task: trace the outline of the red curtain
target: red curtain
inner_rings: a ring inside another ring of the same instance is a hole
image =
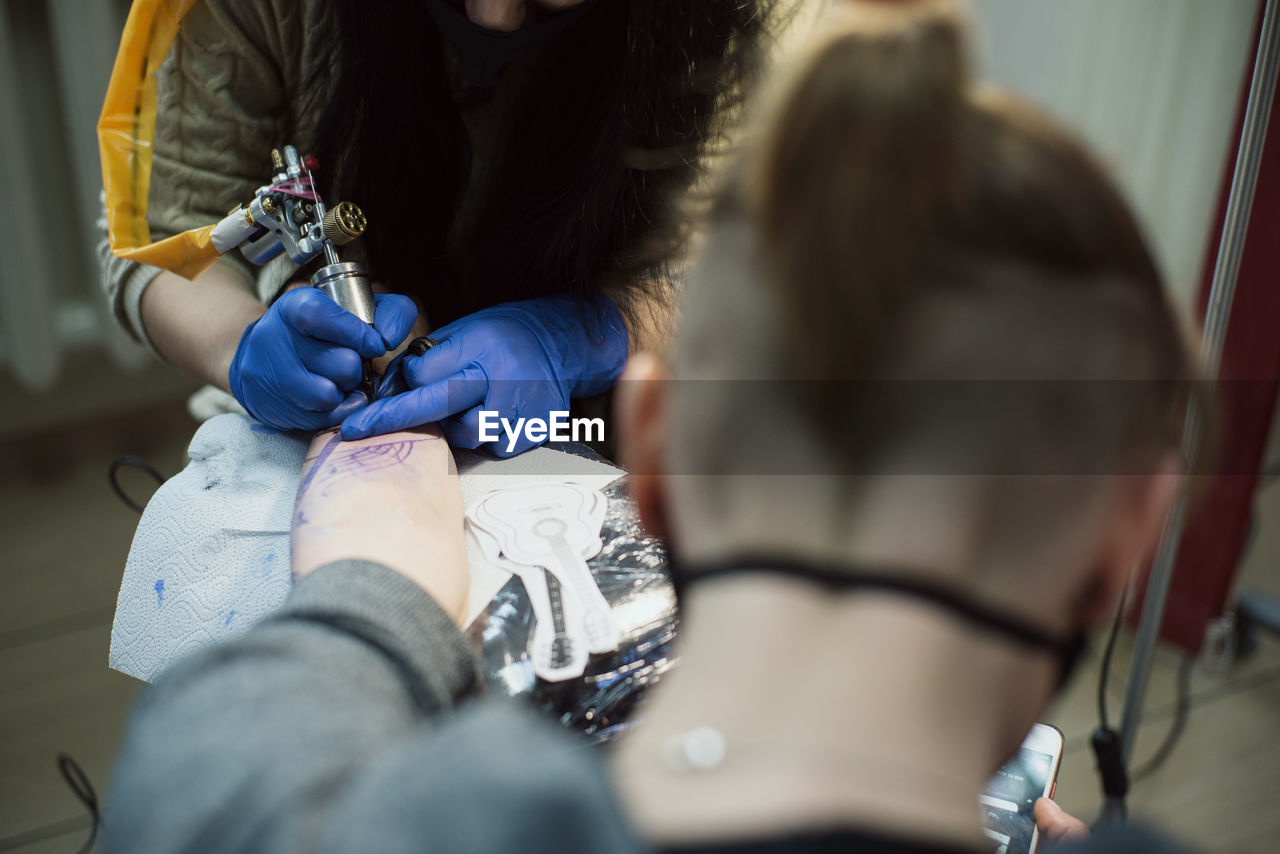
[[[1273,104],[1222,360],[1219,390],[1221,446],[1215,472],[1188,519],[1171,585],[1160,637],[1195,653],[1200,649],[1208,623],[1225,612],[1238,566],[1248,541],[1254,497],[1275,411],[1280,380],[1280,106]],[[1207,255],[1200,296],[1201,317],[1207,301],[1237,149],[1233,143],[1225,166],[1216,221]],[[1234,140],[1238,141],[1249,84],[1247,73]]]

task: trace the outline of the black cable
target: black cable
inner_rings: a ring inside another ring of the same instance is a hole
[[[1106,697],[1106,689],[1109,677],[1110,666],[1118,634],[1128,603],[1128,591],[1127,586],[1118,604],[1101,661],[1097,693],[1097,701],[1100,729],[1110,729],[1107,710]]]
[[[1183,656],[1177,678],[1174,718],[1169,731],[1149,760],[1128,773],[1123,760],[1119,733],[1110,727],[1106,695],[1110,666],[1118,633],[1125,612],[1127,590],[1117,609],[1102,658],[1097,693],[1099,725],[1091,737],[1091,746],[1095,755],[1104,795],[1104,810],[1100,822],[1127,819],[1125,799],[1131,786],[1155,772],[1169,757],[1185,729],[1191,704],[1190,678],[1194,665],[1194,657]]]
[[[1180,664],[1176,682],[1176,696],[1173,722],[1161,743],[1149,759],[1129,774],[1128,783],[1132,785],[1154,773],[1169,757],[1185,729],[1191,706],[1190,680],[1195,661],[1192,656],[1184,656]],[[1094,733],[1095,753],[1099,750],[1097,741],[1103,732],[1110,732],[1107,719],[1105,691],[1111,657],[1124,606],[1123,601],[1115,619],[1103,658],[1098,689],[1098,702],[1100,729]],[[1263,487],[1280,476],[1280,459],[1267,464],[1259,471]],[[1251,515],[1242,554],[1247,554],[1252,546],[1256,528],[1256,512]],[[1102,772],[1100,757],[1098,769]]]
[[[1130,783],[1123,758],[1119,733],[1110,726],[1106,699],[1106,692],[1111,664],[1119,631],[1127,608],[1128,592],[1127,587],[1118,604],[1101,662],[1097,693],[1099,724],[1091,736],[1091,746],[1094,753],[1104,797],[1104,809],[1096,825],[1127,821],[1127,807],[1125,801]]]
[[[100,807],[97,795],[87,775],[74,759],[64,753],[58,753],[57,758],[57,768],[73,793],[86,808],[90,814],[91,822],[89,837],[77,854],[88,854],[92,849],[97,837],[101,823]]]
[[[130,456],[123,456],[113,460],[109,467],[108,478],[111,486],[116,495],[129,507],[139,514],[143,513],[144,507],[131,499],[124,491],[118,481],[118,472],[125,467],[132,467],[143,471],[152,476],[156,481],[157,485],[162,485],[166,478],[146,461],[138,457]]]
[[[1189,716],[1191,695],[1190,686],[1190,679],[1194,664],[1194,657],[1185,656],[1180,665],[1177,680],[1177,696],[1174,719],[1169,730],[1161,744],[1148,760],[1133,771],[1129,778],[1132,784],[1151,775],[1165,762],[1183,733]]]

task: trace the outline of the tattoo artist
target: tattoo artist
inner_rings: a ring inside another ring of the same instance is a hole
[[[317,487],[300,490],[292,551],[298,585],[277,615],[168,671],[136,709],[122,751],[105,822],[107,851],[642,852],[863,852],[929,854],[991,851],[978,826],[977,795],[1070,674],[1084,632],[1112,615],[1131,568],[1150,550],[1179,485],[1178,426],[1193,362],[1140,228],[1110,181],[1078,143],[1024,103],[971,88],[964,73],[962,30],[945,0],[843,3],[715,201],[702,260],[690,279],[672,383],[659,359],[638,353],[619,392],[621,440],[643,522],[670,542],[682,591],[681,667],[654,689],[642,722],[608,754],[583,748],[553,722],[498,698],[470,700],[478,677],[472,650],[455,623],[467,595],[458,491],[432,485],[450,476],[449,451],[433,429],[332,445],[334,457],[395,441],[405,464],[325,481],[323,435],[311,447]],[[1061,850],[1147,854],[1177,850],[1154,834],[1124,825]],[[1049,839],[1084,830],[1044,799],[1035,816]],[[998,418],[973,396],[1029,377]],[[828,378],[822,394],[789,378]],[[1070,399],[1081,375],[1091,377],[1085,400]],[[1097,393],[1124,387],[1100,408]]]
[[[243,409],[271,428],[313,430],[339,424],[347,439],[438,421],[455,447],[477,447],[480,408],[511,418],[540,417],[612,388],[631,349],[660,349],[667,335],[684,238],[670,210],[719,141],[756,71],[762,45],[773,30],[775,0],[421,0],[371,3],[364,0],[195,0],[156,78],[157,112],[148,219],[155,240],[214,221],[254,194],[272,147],[288,140],[317,155],[322,197],[354,200],[370,215],[370,232],[352,251],[381,289],[372,330],[311,288],[289,286],[310,274],[279,258],[260,270],[227,256],[194,282],[102,252],[104,287],[120,321],[135,337],[180,369],[232,395]],[[378,358],[402,345],[411,331],[440,345],[399,365],[403,393],[370,404],[357,389],[362,358]],[[206,416],[234,409],[225,395],[204,393],[192,406]]]

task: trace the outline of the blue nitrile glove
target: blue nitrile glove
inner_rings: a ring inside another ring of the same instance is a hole
[[[312,431],[335,425],[367,401],[357,389],[362,375],[362,358],[375,358],[398,346],[410,331],[418,313],[415,304],[407,296],[375,294],[375,322],[372,327],[344,309],[323,292],[311,287],[299,287],[281,294],[264,315],[246,328],[231,365],[228,378],[232,394],[255,419],[278,430],[303,429]]]
[[[402,379],[408,391],[377,401],[348,417],[341,426],[343,438],[349,440],[439,421],[452,446],[472,449],[484,444],[500,456],[513,456],[539,444],[522,435],[512,445],[499,426],[499,441],[480,441],[480,411],[494,411],[514,425],[519,418],[547,418],[552,411],[568,411],[570,398],[601,393],[609,389],[621,374],[628,355],[628,336],[622,314],[610,299],[599,297],[585,305],[565,295],[503,304],[468,315],[430,334],[439,344],[420,356],[405,355],[387,371],[391,378]]]

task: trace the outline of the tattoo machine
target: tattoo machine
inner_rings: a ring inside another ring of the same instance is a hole
[[[311,278],[312,285],[327,294],[340,306],[370,325],[374,322],[373,294],[364,270],[358,263],[341,261],[336,250],[364,234],[368,221],[359,207],[346,200],[326,209],[311,172],[316,166],[313,156],[300,157],[294,145],[271,151],[273,172],[270,184],[258,188],[252,200],[236,207],[213,228],[210,241],[221,254],[238,247],[245,258],[253,264],[262,265],[284,252],[299,266],[323,252],[326,263]],[[374,398],[374,375],[370,360],[365,359],[361,386],[370,400]]]

